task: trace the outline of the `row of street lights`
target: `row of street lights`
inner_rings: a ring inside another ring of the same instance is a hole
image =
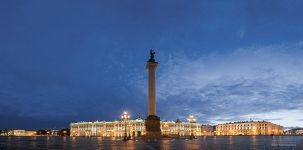
[[[131,118],[130,117],[129,113],[125,111],[121,116],[121,118],[124,122],[125,126],[124,130],[125,128],[124,136],[123,140],[126,141],[130,139],[130,136],[127,136],[127,120]],[[196,123],[197,119],[192,115],[189,115],[189,117],[187,119],[190,124],[190,137],[191,139],[195,138],[192,130],[192,123]]]

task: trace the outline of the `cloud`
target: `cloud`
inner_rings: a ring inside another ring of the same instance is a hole
[[[283,124],[285,126],[289,127],[294,125],[303,127],[303,123],[301,117],[303,113],[303,111],[298,109],[294,110],[282,110],[274,111],[267,113],[265,113],[249,114],[242,116],[245,118],[250,117],[254,119],[261,120],[273,121],[274,122],[279,124]],[[279,118],[276,118],[277,117]]]
[[[279,113],[273,113],[282,111],[288,115],[292,115],[293,112],[301,109],[303,105],[303,60],[301,59],[303,55],[303,46],[300,41],[299,43],[292,43],[264,46],[253,46],[246,48],[239,48],[228,53],[211,53],[207,55],[196,58],[191,58],[184,55],[172,55],[168,57],[167,61],[159,64],[157,75],[157,94],[159,113],[165,118],[172,119],[178,117],[185,119],[188,114],[192,113],[196,115],[202,123],[216,123],[224,121],[229,121],[248,120],[255,116],[251,114],[263,114],[256,117],[261,120],[265,119],[287,126],[291,125],[294,126],[299,122],[293,120],[298,118],[287,119],[287,117],[280,117]],[[303,115],[301,111],[296,113]],[[267,116],[264,114],[271,114]]]
[[[242,39],[243,39],[246,33],[246,29],[242,27],[242,28],[239,29],[237,33],[238,36]]]

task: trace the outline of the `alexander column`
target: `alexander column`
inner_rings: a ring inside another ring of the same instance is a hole
[[[159,63],[155,61],[154,56],[155,52],[152,50],[150,50],[150,58],[147,62],[146,67],[148,71],[148,115],[146,120],[145,121],[146,133],[146,137],[155,138],[157,138],[161,136],[160,121],[160,117],[156,116],[156,89],[155,76],[155,72],[158,64]]]

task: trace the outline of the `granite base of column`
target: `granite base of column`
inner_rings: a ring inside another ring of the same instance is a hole
[[[153,115],[149,115],[145,120],[146,133],[145,137],[148,138],[161,138],[160,120],[160,117]]]

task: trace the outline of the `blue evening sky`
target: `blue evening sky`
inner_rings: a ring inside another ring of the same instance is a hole
[[[150,48],[156,49],[156,58],[159,63],[157,74],[157,114],[164,120],[186,119],[189,114],[194,114],[201,123],[210,124],[246,120],[266,120],[286,126],[303,126],[303,8],[303,2],[299,0],[240,0],[225,1],[203,0],[198,1],[160,0],[91,0],[87,1],[47,0],[0,0],[0,129],[9,128],[63,128],[73,121],[112,120],[119,119],[120,114],[125,110],[129,111],[133,118],[140,117],[145,118],[147,114],[147,75],[145,67]]]

